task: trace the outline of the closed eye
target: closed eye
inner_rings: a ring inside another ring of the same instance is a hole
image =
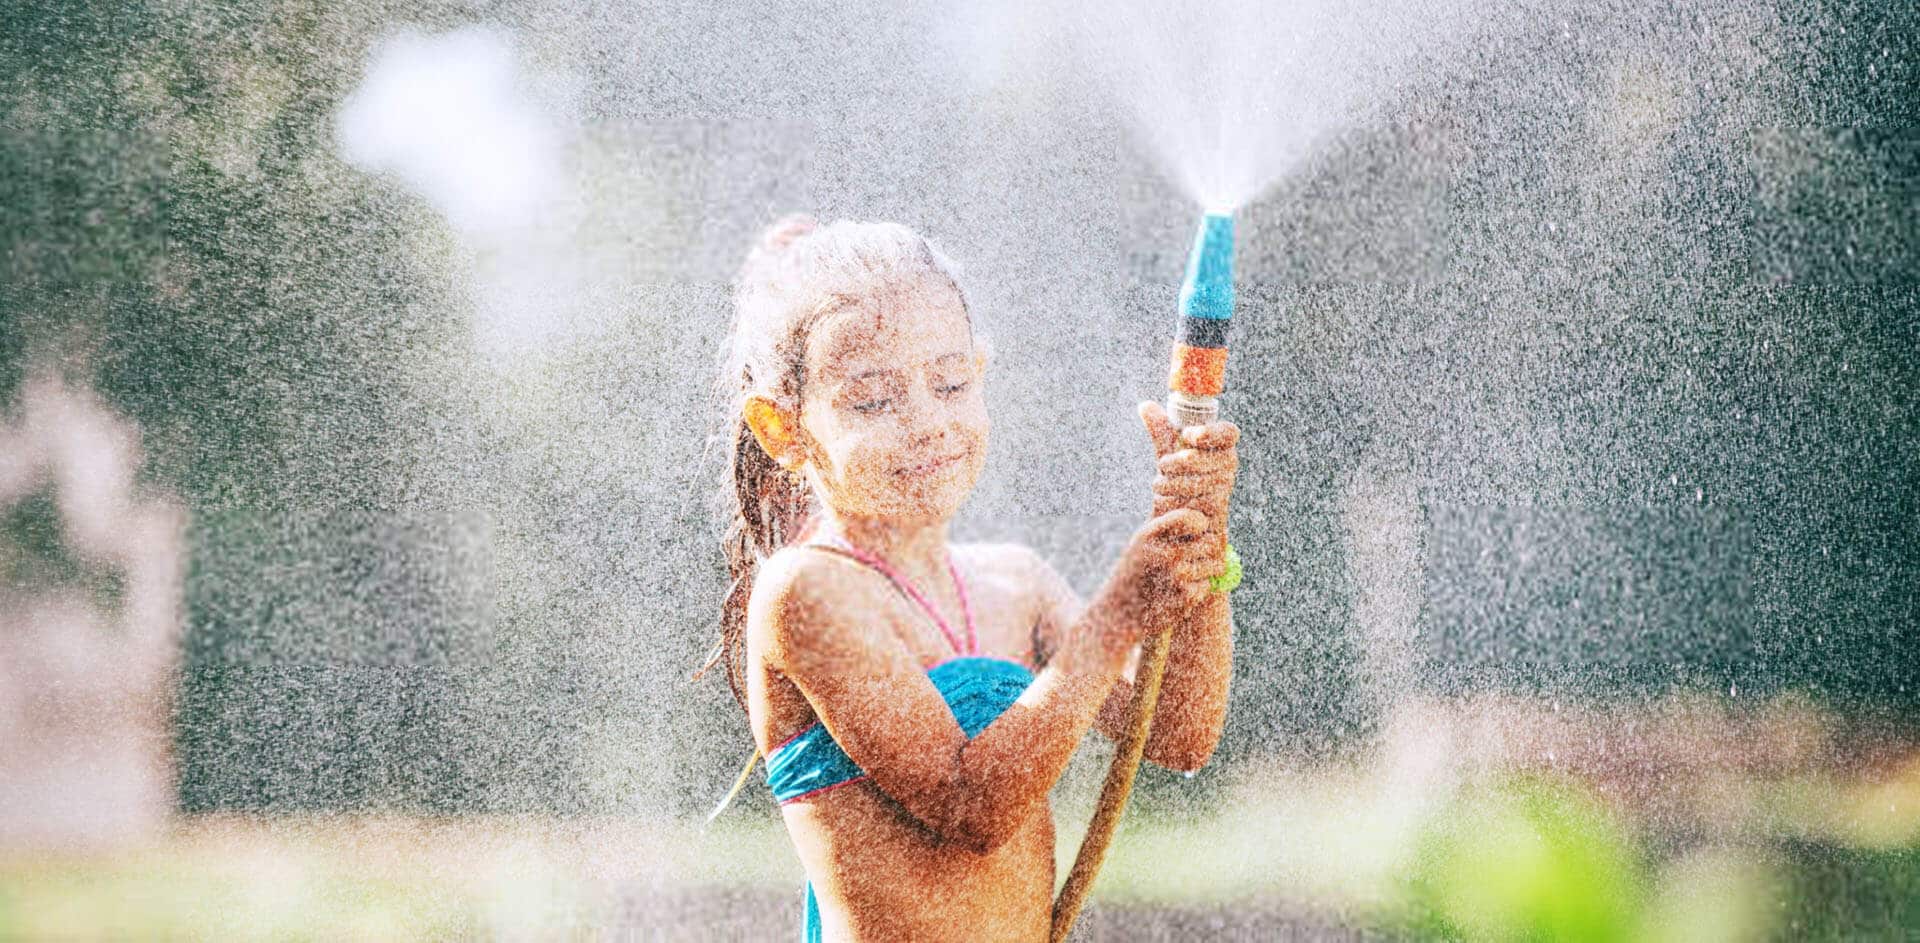
[[[939,392],[950,395],[968,389],[969,383],[960,383],[938,387]]]
[[[888,399],[880,399],[854,404],[852,408],[857,412],[866,413],[871,413],[880,411],[887,407],[892,402]]]

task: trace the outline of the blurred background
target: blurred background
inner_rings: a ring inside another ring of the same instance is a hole
[[[1238,209],[1240,291],[1224,412],[1244,430],[1232,530],[1249,576],[1235,596],[1237,659],[1229,724],[1213,764],[1192,779],[1147,769],[1077,936],[1091,940],[1226,938],[1909,939],[1920,932],[1920,277],[1920,16],[1911,5],[1843,2],[1205,4],[1178,30],[1131,7],[893,4],[882,14],[826,4],[294,2],[226,6],[134,1],[16,4],[0,39],[0,938],[594,936],[768,939],[797,931],[801,874],[759,776],[711,827],[702,823],[752,749],[724,680],[688,680],[715,640],[722,591],[718,362],[732,275],[759,229],[784,212],[906,222],[952,254],[995,355],[987,381],[993,452],[955,539],[1027,542],[1090,594],[1146,511],[1152,464],[1133,406],[1162,394],[1178,284],[1200,207],[1182,162],[1191,109],[1215,109],[1252,198]],[[1054,796],[1069,861],[1112,749],[1092,737]]]

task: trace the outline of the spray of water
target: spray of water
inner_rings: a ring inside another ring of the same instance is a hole
[[[1206,212],[1227,213],[1247,203],[1295,166],[1329,133],[1367,118],[1383,96],[1426,60],[1442,54],[1463,40],[1485,16],[1481,0],[1429,0],[1425,2],[1311,0],[1280,4],[1243,0],[1182,4],[1120,0],[1114,3],[1047,5],[1040,11],[1004,7],[991,13],[991,23],[962,34],[977,80],[992,81],[1009,58],[1036,57],[1068,65],[1067,75],[1122,113],[1165,171]],[[1021,43],[1037,44],[1038,50],[1017,50]]]

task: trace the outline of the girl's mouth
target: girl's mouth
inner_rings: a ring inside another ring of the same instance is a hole
[[[924,476],[939,472],[954,466],[964,455],[956,455],[936,459],[900,469],[898,473],[916,476]]]

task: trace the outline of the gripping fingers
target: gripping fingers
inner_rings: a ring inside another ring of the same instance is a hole
[[[1184,542],[1205,532],[1208,526],[1208,519],[1205,514],[1191,508],[1179,507],[1162,513],[1149,521],[1142,530],[1142,536],[1157,543],[1175,543]]]
[[[1201,540],[1188,545],[1187,552],[1173,568],[1175,578],[1189,599],[1201,599],[1213,591],[1213,578],[1227,571],[1226,540]]]
[[[1173,567],[1176,577],[1182,581],[1197,580],[1204,582],[1221,573],[1227,567],[1222,555],[1206,552],[1195,552],[1184,555]]]
[[[1152,489],[1154,510],[1162,513],[1177,507],[1191,508],[1207,516],[1210,522],[1224,522],[1227,518],[1230,483],[1222,479],[1199,476],[1182,476],[1170,478],[1163,476],[1154,482]]]
[[[1162,474],[1153,481],[1152,488],[1154,494],[1180,498],[1188,498],[1215,494],[1227,490],[1231,484],[1231,476],[1218,474],[1180,474],[1172,475]]]
[[[1202,475],[1232,477],[1237,471],[1237,453],[1232,451],[1203,452],[1187,449],[1166,455],[1156,462],[1156,469],[1163,475],[1171,476],[1190,475]]]
[[[1183,565],[1176,568],[1176,575],[1173,583],[1186,602],[1193,603],[1202,599],[1209,593],[1211,573],[1202,573],[1192,566]]]

